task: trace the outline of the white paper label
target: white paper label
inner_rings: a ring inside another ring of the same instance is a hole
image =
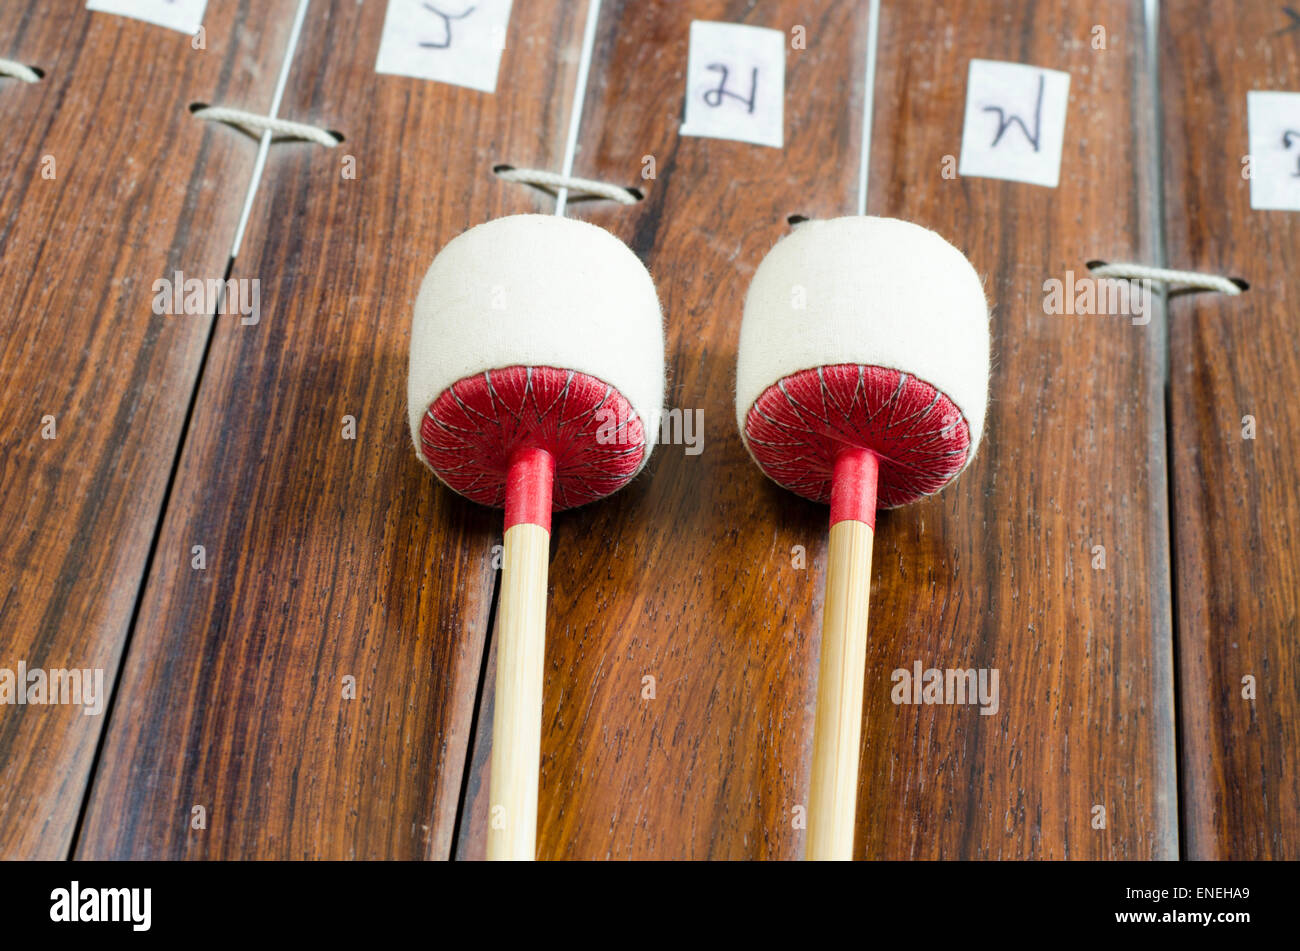
[[[421,78],[474,89],[489,93],[495,92],[500,61],[505,46],[512,0],[389,0],[375,68],[377,72]]]
[[[1058,186],[1068,103],[1070,76],[1064,72],[1015,63],[972,59],[969,65],[967,94],[959,172],[961,176],[1005,179],[1052,187]]]
[[[785,52],[785,35],[782,31],[745,25],[693,20],[690,30],[685,116],[680,134],[733,140],[782,148]]]
[[[87,10],[107,13],[139,20],[192,35],[198,32],[201,27],[207,0],[88,0]]]
[[[1300,210],[1300,92],[1248,91],[1247,98],[1250,192],[1251,208],[1259,210]]]

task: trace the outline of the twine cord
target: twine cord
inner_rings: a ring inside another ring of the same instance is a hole
[[[336,147],[341,140],[337,135],[316,126],[273,117],[235,108],[216,106],[204,106],[193,111],[194,117],[203,120],[230,124],[256,135],[268,132],[285,138],[313,142],[329,148]]]
[[[493,170],[496,175],[506,181],[531,185],[558,191],[562,189],[574,194],[611,200],[623,205],[632,205],[641,200],[641,193],[634,189],[595,180],[554,173],[539,169],[517,168],[507,165],[497,165]]]
[[[1249,285],[1241,279],[1206,273],[1154,267],[1132,262],[1111,263],[1100,261],[1088,262],[1089,269],[1095,277],[1128,280],[1141,280],[1186,287],[1192,289],[1218,292],[1230,296],[1240,295]]]
[[[26,83],[35,83],[40,81],[42,74],[31,67],[15,61],[0,58],[0,75],[11,77]]]

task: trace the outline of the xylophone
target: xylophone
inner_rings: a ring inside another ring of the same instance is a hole
[[[465,2],[10,0],[0,13],[0,439],[0,858],[241,858],[1296,858],[1300,781],[1295,752],[1296,410],[1287,395],[1300,378],[1293,318],[1300,31],[1285,5],[1239,0],[1154,5],[1112,0],[724,4],[719,0]],[[584,399],[597,428],[561,429],[542,396]],[[833,397],[847,430],[809,402]]]

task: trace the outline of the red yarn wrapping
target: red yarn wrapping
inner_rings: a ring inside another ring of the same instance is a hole
[[[422,454],[446,485],[474,501],[500,508],[505,503],[507,471],[517,449],[542,448],[554,457],[555,477],[552,504],[556,511],[598,500],[624,486],[636,474],[647,451],[643,424],[626,399],[616,389],[594,377],[577,372],[546,367],[513,366],[462,379],[442,393],[427,409],[420,428]]]
[[[899,507],[938,491],[964,468],[970,449],[970,429],[957,406],[936,388],[904,372],[880,367],[844,364],[803,371],[784,378],[762,393],[746,415],[745,434],[750,450],[765,473],[777,483],[802,496],[820,502],[830,502],[832,474],[837,452],[846,447],[870,449],[879,460],[878,502],[881,508]]]

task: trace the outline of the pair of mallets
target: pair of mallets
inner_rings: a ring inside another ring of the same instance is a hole
[[[452,240],[429,267],[414,310],[408,388],[410,425],[419,456],[448,487],[474,501],[506,509],[487,841],[489,859],[534,859],[551,512],[603,498],[629,482],[646,463],[658,432],[664,393],[663,329],[659,304],[651,277],[629,248],[597,226],[561,217],[524,215],[489,221]],[[964,256],[937,234],[911,223],[885,218],[849,217],[801,223],[769,252],[754,275],[745,303],[737,364],[737,419],[746,448],[769,478],[802,496],[831,505],[831,527],[816,709],[806,855],[810,859],[852,858],[875,513],[937,492],[970,462],[980,439],[987,400],[989,361],[988,309],[979,277]]]

